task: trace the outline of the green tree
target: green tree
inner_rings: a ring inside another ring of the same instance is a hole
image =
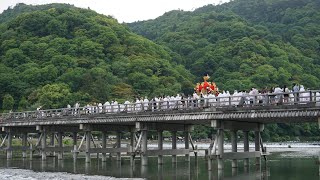
[[[29,58],[25,56],[21,50],[17,48],[13,48],[13,49],[8,50],[5,55],[3,59],[3,63],[7,66],[15,68],[16,67],[29,61]]]
[[[2,109],[7,111],[12,110],[13,110],[14,104],[14,99],[10,94],[6,94],[5,96],[4,94],[2,105]]]
[[[27,110],[27,109],[29,105],[29,104],[26,98],[24,97],[22,97],[19,102],[18,106],[18,110],[21,111]]]
[[[129,85],[124,83],[119,83],[121,84],[118,84],[112,87],[112,93],[111,93],[113,98],[120,98],[126,100],[134,99],[132,98],[135,97],[135,94],[133,89],[132,86]]]
[[[48,84],[39,89],[36,94],[36,98],[39,104],[41,104],[43,108],[48,108],[46,109],[54,108],[58,108],[65,107],[68,102],[68,99],[71,94],[69,86],[65,84],[61,83],[57,84]]]

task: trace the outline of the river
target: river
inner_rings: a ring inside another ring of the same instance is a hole
[[[207,171],[207,162],[204,158],[200,156],[196,159],[193,155],[190,162],[185,162],[183,157],[179,155],[177,164],[171,164],[171,157],[164,157],[164,165],[158,166],[156,157],[149,157],[149,162],[147,167],[141,167],[139,159],[137,159],[135,165],[132,167],[128,158],[123,157],[120,164],[114,157],[110,158],[104,163],[92,156],[92,162],[89,164],[85,163],[85,159],[81,155],[75,163],[71,156],[66,156],[63,160],[59,161],[53,157],[47,157],[47,161],[41,161],[41,157],[36,157],[31,161],[28,159],[23,160],[18,153],[11,161],[7,161],[3,153],[0,157],[0,180],[35,180],[40,179],[61,180],[65,179],[88,180],[96,180],[141,179],[146,179],[155,180],[164,179],[195,180],[222,179],[218,173],[216,161],[213,162],[214,171]],[[290,143],[292,144],[266,144],[267,148],[271,155],[267,157],[267,164],[263,159],[261,169],[254,166],[254,158],[250,162],[250,168],[248,172],[244,171],[243,161],[239,160],[238,169],[233,171],[231,167],[231,161],[225,161],[225,168],[223,173],[224,179],[241,179],[245,180],[256,179],[287,180],[285,179],[295,180],[299,180],[303,179],[308,180],[319,179],[319,161],[318,157],[320,149],[320,145],[308,143],[302,144]],[[228,145],[226,145],[226,151],[228,151]]]

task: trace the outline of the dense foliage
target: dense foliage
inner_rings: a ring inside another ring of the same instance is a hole
[[[39,6],[31,6],[19,3],[15,8],[4,11],[0,16],[0,104],[1,110],[34,109],[40,105],[44,108],[58,108],[65,107],[68,103],[73,105],[78,100],[83,106],[85,103],[102,102],[114,100],[132,99],[138,96],[172,95],[192,89],[193,83],[193,76],[181,65],[173,65],[170,54],[167,50],[147,39],[132,33],[125,25],[121,25],[113,18],[98,14],[93,11],[62,4],[54,4]]]
[[[320,85],[320,52],[319,48],[320,40],[320,3],[316,0],[301,1],[273,0],[237,0],[222,5],[216,6],[211,5],[198,9],[193,12],[171,11],[156,19],[129,24],[132,30],[160,44],[168,46],[173,52],[175,61],[186,66],[190,71],[199,77],[206,71],[211,75],[221,89],[230,91],[236,90],[247,90],[254,86],[260,88],[282,85],[290,86],[295,82],[300,83],[311,89],[318,89]]]
[[[320,0],[235,0],[228,3],[216,6],[212,5],[205,6],[192,12],[178,11],[171,11],[154,20],[131,23],[129,27],[135,32],[147,38],[170,48],[175,62],[183,65],[199,78],[205,72],[210,74],[221,90],[247,90],[253,87],[261,88],[286,85],[290,88],[293,83],[299,83],[310,89],[320,89]],[[319,140],[320,133],[316,124],[274,124],[268,125],[263,134],[264,140],[277,141],[306,139],[313,140]],[[210,129],[202,127],[197,127],[193,136],[203,138],[208,136]]]

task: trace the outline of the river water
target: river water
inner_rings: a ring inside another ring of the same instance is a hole
[[[195,158],[193,155],[190,162],[186,162],[183,156],[179,156],[176,164],[171,164],[171,157],[165,157],[163,166],[158,166],[156,157],[149,157],[148,166],[141,168],[139,157],[136,161],[135,165],[131,166],[128,158],[123,157],[120,164],[114,157],[110,158],[105,163],[101,163],[101,159],[97,160],[96,156],[92,156],[92,162],[89,164],[85,163],[85,158],[80,156],[75,163],[71,156],[66,156],[63,160],[59,161],[53,157],[47,157],[47,161],[41,161],[40,157],[36,157],[31,161],[28,159],[23,160],[18,153],[12,160],[8,161],[3,154],[0,157],[0,179],[9,180],[34,180],[41,179],[60,180],[65,179],[88,180],[95,179],[99,180],[132,179],[145,179],[156,180],[163,179],[196,180],[219,179],[241,179],[245,180],[256,179],[287,180],[308,180],[319,179],[319,160],[318,156],[320,151],[320,146],[316,144],[297,145],[293,144],[289,147],[287,144],[275,145],[266,145],[271,155],[267,157],[267,164],[263,159],[261,168],[254,165],[254,159],[250,160],[250,169],[245,171],[243,165],[243,161],[239,160],[238,164],[239,168],[233,171],[231,167],[231,161],[225,161],[225,168],[223,172],[218,172],[216,162],[213,160],[213,171],[207,171],[207,161],[202,157]],[[225,146],[228,150],[228,145]]]

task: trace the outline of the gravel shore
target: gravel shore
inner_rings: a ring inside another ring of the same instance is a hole
[[[93,176],[78,174],[73,174],[61,172],[35,172],[30,170],[20,169],[0,169],[0,179],[3,180],[67,180],[117,180],[143,180],[139,178],[118,178],[103,176]]]

